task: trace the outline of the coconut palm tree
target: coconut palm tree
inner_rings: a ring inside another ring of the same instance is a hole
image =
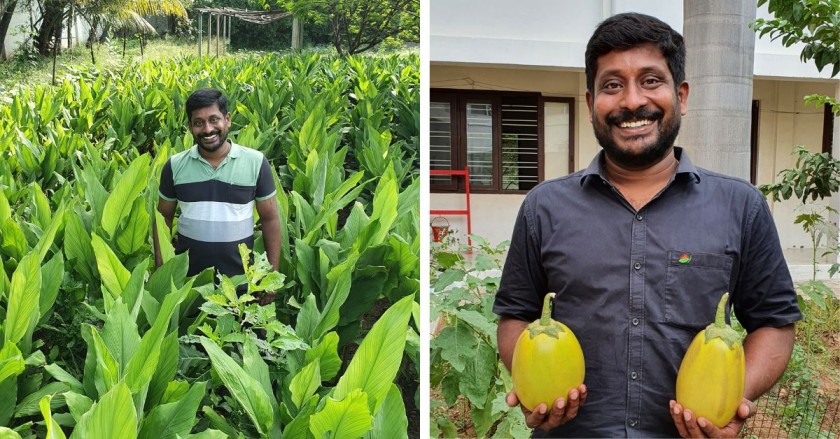
[[[190,0],[80,0],[77,4],[80,13],[90,25],[90,32],[87,44],[91,49],[92,60],[95,64],[93,48],[94,43],[104,37],[112,29],[119,29],[124,31],[124,35],[130,33],[155,33],[154,29],[143,16],[160,15],[182,17],[187,18],[185,3]],[[96,32],[100,32],[98,37]]]

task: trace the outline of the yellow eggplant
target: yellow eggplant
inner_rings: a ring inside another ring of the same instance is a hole
[[[716,314],[715,322],[696,335],[684,356],[678,372],[676,387],[676,401],[685,408],[693,411],[697,417],[704,417],[719,428],[727,424],[734,416],[739,405],[743,398],[745,382],[745,357],[739,334],[725,323],[725,307],[729,294],[725,293],[719,303]]]
[[[573,332],[565,325],[551,318],[551,303],[555,293],[548,293],[544,300],[541,318],[529,324],[519,337],[515,346],[512,362],[512,378],[515,391],[522,406],[529,410],[534,410],[540,403],[544,403],[550,408],[558,397],[567,397],[569,391],[583,383],[585,370],[583,353],[579,343]]]

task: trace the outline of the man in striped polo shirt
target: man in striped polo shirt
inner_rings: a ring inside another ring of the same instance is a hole
[[[176,207],[180,206],[175,245],[176,253],[189,252],[188,276],[194,275],[209,267],[214,267],[218,273],[233,276],[244,272],[238,249],[239,243],[244,243],[252,250],[254,241],[254,206],[259,214],[267,257],[274,270],[278,270],[281,244],[281,234],[276,203],[276,189],[269,163],[261,152],[233,143],[228,137],[231,121],[226,98],[220,91],[213,89],[199,89],[186,100],[187,121],[196,144],[189,149],[173,155],[165,164],[161,173],[158,209],[171,229]],[[156,266],[163,264],[155,232],[154,245]]]

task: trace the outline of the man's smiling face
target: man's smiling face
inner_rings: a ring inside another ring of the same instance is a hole
[[[675,87],[671,73],[660,50],[653,43],[646,43],[624,51],[612,51],[598,58],[596,74],[592,92],[587,91],[586,98],[596,137],[610,159],[629,168],[644,168],[655,163],[670,151],[680,127],[681,116],[685,114],[688,91],[687,82]]]
[[[192,112],[189,124],[191,133],[200,149],[207,153],[212,153],[220,149],[226,141],[230,127],[230,113],[223,115],[216,104],[207,107],[197,109]]]

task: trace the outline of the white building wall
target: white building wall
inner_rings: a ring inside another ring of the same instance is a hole
[[[25,3],[18,1],[16,13],[13,16],[9,29],[5,39],[5,47],[8,55],[10,56],[25,42],[30,26],[30,20],[37,22],[37,13],[31,20],[29,11],[25,9]],[[74,46],[87,40],[90,27],[81,17],[77,17],[71,32]],[[65,27],[62,32],[61,43],[61,47],[67,47],[67,28]]]

